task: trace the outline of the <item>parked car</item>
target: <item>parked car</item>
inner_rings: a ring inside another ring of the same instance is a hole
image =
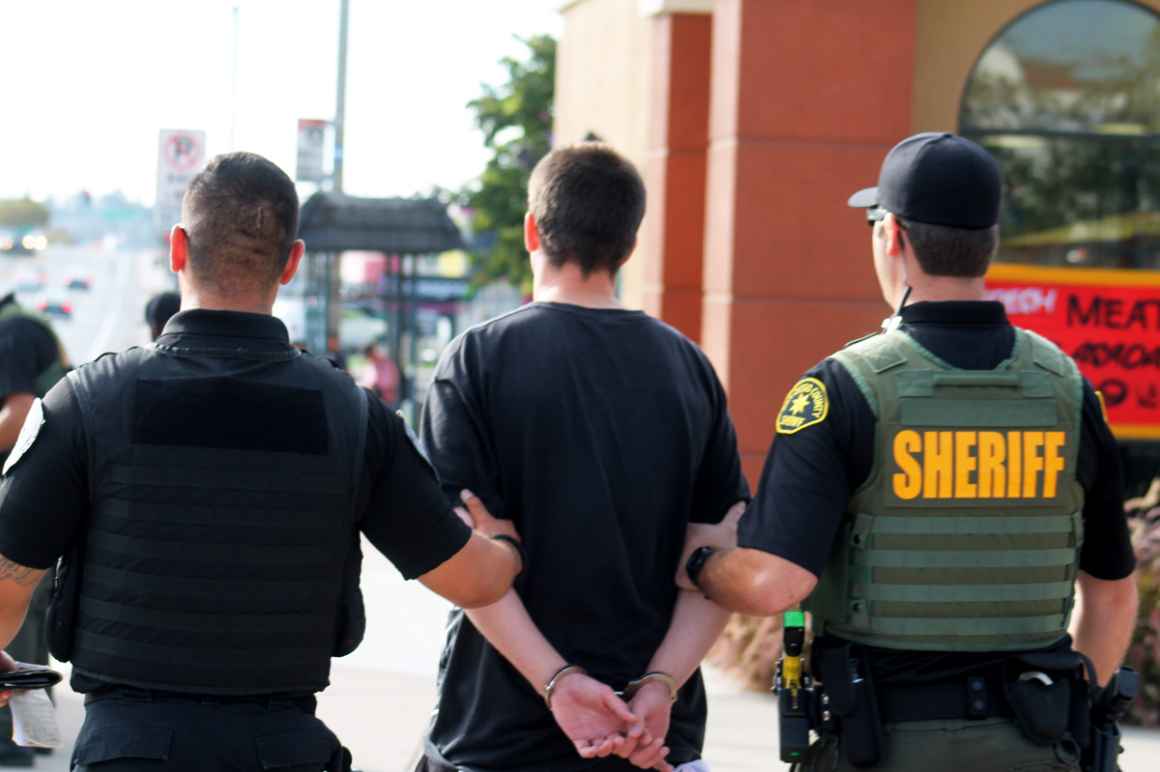
[[[51,294],[42,296],[33,304],[33,308],[40,313],[49,316],[61,319],[72,319],[73,307],[72,302],[67,298],[59,295]]]

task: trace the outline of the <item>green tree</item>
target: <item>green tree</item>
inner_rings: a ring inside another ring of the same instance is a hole
[[[42,227],[48,223],[50,216],[50,211],[45,205],[27,198],[20,199],[8,199],[0,200],[0,226],[18,229]]]
[[[556,41],[546,34],[520,40],[529,50],[525,59],[506,57],[500,61],[507,71],[507,82],[497,86],[483,84],[483,94],[468,104],[483,135],[485,146],[493,153],[478,181],[462,191],[461,200],[473,211],[472,224],[475,234],[486,235],[482,240],[490,246],[475,251],[477,284],[503,278],[526,290],[530,285],[530,269],[523,245],[522,225],[526,204],[526,190],[532,168],[550,150],[555,78]]]

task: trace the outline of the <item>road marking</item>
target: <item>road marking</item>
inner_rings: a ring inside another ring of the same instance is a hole
[[[109,350],[112,337],[118,326],[131,293],[124,291],[129,289],[130,279],[135,273],[140,253],[130,255],[114,255],[110,258],[114,265],[116,273],[115,289],[111,293],[112,312],[106,316],[93,340],[93,344],[85,361],[91,361]]]

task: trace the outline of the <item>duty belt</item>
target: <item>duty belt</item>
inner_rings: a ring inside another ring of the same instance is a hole
[[[997,717],[1012,718],[1014,713],[998,679],[981,675],[973,675],[962,678],[935,682],[880,685],[877,695],[880,714],[883,724],[938,720],[978,720]]]

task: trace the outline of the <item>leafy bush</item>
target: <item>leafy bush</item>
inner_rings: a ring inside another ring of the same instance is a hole
[[[1138,575],[1140,598],[1137,627],[1125,662],[1141,674],[1141,695],[1131,707],[1129,717],[1132,722],[1147,726],[1160,726],[1160,478],[1156,478],[1146,496],[1126,502],[1125,507],[1132,519],[1133,542],[1138,562]]]

